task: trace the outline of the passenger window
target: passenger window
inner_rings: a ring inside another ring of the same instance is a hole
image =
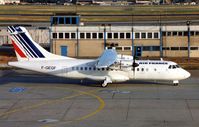
[[[94,66],[93,68],[94,72],[96,69]]]
[[[171,65],[167,68],[171,69],[172,68]]]
[[[97,68],[98,71],[100,71],[100,68]]]
[[[139,71],[139,68],[137,68],[137,71]]]
[[[75,70],[75,67],[72,67],[72,70]]]
[[[87,70],[87,67],[85,67],[85,70]]]
[[[79,67],[76,67],[76,70],[79,70]]]
[[[175,67],[177,66],[173,65],[173,69],[177,68]]]
[[[148,71],[148,68],[145,70]]]
[[[155,71],[157,71],[156,67],[154,70]]]
[[[91,66],[90,68],[89,66],[89,70],[92,70]]]
[[[102,71],[106,70],[104,69],[106,68],[102,68]]]
[[[140,69],[143,71],[144,71],[144,68]]]
[[[83,70],[83,67],[80,67],[80,70]]]

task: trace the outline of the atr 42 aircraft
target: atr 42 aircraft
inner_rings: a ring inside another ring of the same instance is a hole
[[[103,52],[101,56],[97,59],[92,60],[88,59],[78,59],[61,56],[53,54],[47,51],[35,42],[33,40],[28,32],[24,27],[18,26],[9,26],[8,29],[16,54],[18,61],[16,62],[9,62],[8,64],[11,66],[39,72],[57,76],[62,77],[78,79],[85,79],[85,78],[94,80],[103,81],[102,87],[106,87],[108,83],[117,82],[123,82],[129,80],[164,80],[173,81],[173,85],[178,85],[180,79],[181,80],[190,77],[190,73],[180,67],[175,63],[170,61],[156,60],[135,60],[132,56],[124,55],[120,55],[116,53],[115,49],[108,49]]]

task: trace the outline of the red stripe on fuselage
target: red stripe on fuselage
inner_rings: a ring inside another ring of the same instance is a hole
[[[12,39],[12,43],[14,47],[14,48],[16,51],[20,56],[20,57],[25,58],[26,58],[25,54],[21,51],[21,49],[17,46],[13,40]]]

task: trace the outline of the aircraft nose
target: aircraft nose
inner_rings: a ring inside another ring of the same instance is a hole
[[[187,71],[185,71],[184,76],[186,78],[188,78],[192,75]]]

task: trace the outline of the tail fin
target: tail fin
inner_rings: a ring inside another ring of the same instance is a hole
[[[33,40],[28,32],[24,27],[18,26],[9,26],[8,29],[12,42],[13,45],[17,56],[18,61],[31,60],[49,59],[65,58],[65,59],[69,57],[67,57],[59,56],[51,53],[47,51],[38,44],[35,42]]]

